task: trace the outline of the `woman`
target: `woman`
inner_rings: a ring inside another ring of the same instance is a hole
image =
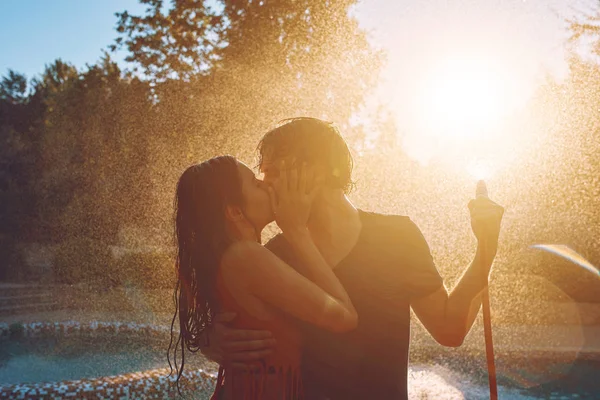
[[[357,326],[357,315],[344,289],[317,249],[306,228],[311,203],[319,191],[314,171],[310,172],[303,167],[288,170],[282,165],[280,177],[271,188],[256,178],[248,167],[229,156],[221,156],[190,167],[180,176],[176,196],[176,231],[178,246],[177,269],[178,278],[175,294],[177,308],[173,322],[179,312],[180,331],[178,341],[182,354],[181,366],[178,370],[178,380],[184,368],[183,350],[197,351],[205,339],[203,334],[218,311],[232,311],[237,313],[234,327],[270,330],[276,342],[276,350],[257,367],[257,371],[220,370],[214,398],[227,399],[302,399],[302,389],[300,371],[300,337],[289,315],[329,330],[342,333],[353,329]],[[274,217],[301,262],[308,279],[283,262],[260,244],[261,231]]]

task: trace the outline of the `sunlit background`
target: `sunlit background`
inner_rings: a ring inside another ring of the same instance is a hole
[[[336,121],[354,151],[356,190],[349,196],[356,205],[367,210],[409,215],[422,229],[448,288],[452,287],[476,250],[466,207],[478,179],[486,179],[491,198],[506,207],[500,246],[490,284],[492,315],[502,398],[546,398],[600,392],[597,381],[600,328],[600,213],[600,3],[595,0],[508,0],[504,1],[428,0],[301,1],[278,4],[267,1],[164,2],[162,6],[144,5],[133,0],[90,3],[63,0],[52,4],[32,0],[0,2],[0,32],[5,39],[0,45],[0,108],[2,212],[0,282],[0,321],[10,324],[37,321],[130,321],[167,327],[171,311],[172,255],[172,206],[175,182],[186,165],[228,152],[255,166],[255,145],[263,133],[281,119],[304,114]],[[411,354],[411,397],[416,398],[486,398],[485,364],[482,328],[478,321],[462,349],[442,350],[415,322]],[[28,364],[48,365],[45,356],[8,356],[18,350],[0,346],[0,386],[18,382]],[[160,356],[139,365],[104,360],[101,353],[86,378],[163,367]],[[76,379],[67,367],[63,375],[32,375],[31,381]],[[99,368],[121,363],[128,364],[118,371]],[[146,23],[134,17],[146,14],[151,17]],[[269,226],[265,240],[276,231]]]

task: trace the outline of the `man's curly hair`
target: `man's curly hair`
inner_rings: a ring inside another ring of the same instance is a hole
[[[354,186],[352,179],[353,159],[348,146],[337,127],[331,122],[309,117],[299,117],[280,121],[278,126],[266,133],[259,142],[257,149],[259,156],[259,167],[262,171],[264,161],[274,162],[282,158],[292,156],[299,162],[304,162],[308,165],[320,165],[330,172],[330,176],[326,177],[326,184],[330,187],[342,189],[346,194],[350,192]]]

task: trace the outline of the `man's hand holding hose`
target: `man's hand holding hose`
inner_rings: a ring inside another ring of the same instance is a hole
[[[483,294],[487,288],[489,273],[497,251],[500,227],[504,209],[486,196],[485,184],[480,181],[475,199],[471,200],[468,205],[472,228],[478,242],[476,251],[472,262],[463,272],[455,287],[449,293],[443,286],[431,295],[411,300],[411,306],[419,319],[434,338],[442,345],[454,347],[460,346],[473,325],[482,303]]]
[[[490,400],[496,400],[498,397],[491,322],[491,317],[488,287],[488,279],[490,269],[497,251],[501,220],[504,212],[503,208],[490,200],[488,196],[487,188],[484,181],[479,181],[476,190],[476,199],[469,202],[469,207],[471,214],[471,224],[478,241],[477,257],[480,261],[480,265],[483,270],[484,288],[481,295],[484,327],[484,333],[490,393]]]
[[[470,201],[468,205],[471,219],[471,226],[478,243],[477,253],[481,263],[479,264],[484,270],[484,279],[487,280],[492,264],[497,252],[501,223],[504,212],[504,208],[496,203],[489,199],[487,188],[483,180],[477,183],[476,198]]]

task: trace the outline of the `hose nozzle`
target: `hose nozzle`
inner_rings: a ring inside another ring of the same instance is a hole
[[[488,197],[488,192],[486,184],[484,180],[480,180],[477,182],[476,191],[476,198],[481,197]]]

